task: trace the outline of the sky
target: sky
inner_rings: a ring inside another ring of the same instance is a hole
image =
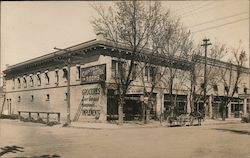
[[[84,42],[95,38],[95,34],[92,26],[90,20],[97,16],[96,11],[89,5],[94,2],[86,1],[33,1],[7,2],[1,2],[1,70],[6,69],[6,64],[11,65],[46,54],[53,52],[55,46],[59,48],[64,48]],[[185,27],[190,30],[195,41],[198,43],[204,38],[209,38],[211,43],[218,41],[226,44],[230,47],[238,47],[240,39],[242,42],[242,46],[249,55],[249,0],[225,0],[223,1],[163,1],[162,3],[165,9],[170,8],[173,15],[180,17]],[[103,5],[108,6],[112,5],[112,2],[99,2]]]

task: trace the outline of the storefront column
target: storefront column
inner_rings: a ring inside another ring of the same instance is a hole
[[[156,98],[156,114],[158,119],[160,119],[161,114],[163,114],[164,102],[164,95],[160,93],[157,93]]]
[[[209,110],[209,118],[212,118],[213,117],[213,113],[212,102],[213,96],[211,95],[210,94],[208,102]]]
[[[244,97],[243,104],[243,116],[246,116],[247,114],[247,97]]]
[[[187,110],[186,108],[188,114],[192,113],[191,112],[191,108],[190,97],[190,93],[188,93],[187,96],[187,108],[186,106]]]
[[[231,102],[227,105],[228,111],[228,116],[226,117],[230,118],[231,116]]]

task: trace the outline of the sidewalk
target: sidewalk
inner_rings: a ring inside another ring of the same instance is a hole
[[[168,127],[168,123],[165,121],[161,123],[158,121],[150,121],[150,123],[146,124],[141,123],[143,122],[134,122],[130,121],[132,122],[123,122],[125,123],[121,126],[118,125],[114,123],[108,123],[110,122],[104,123],[99,123],[81,122],[71,122],[71,124],[69,127],[73,128],[90,129],[95,129],[99,130],[104,129],[123,129],[142,128],[153,128]],[[203,125],[201,126],[213,125],[232,124],[242,123],[241,122],[241,118],[232,118],[228,119],[225,119],[227,120],[223,121],[220,119],[215,120],[211,119],[207,119],[201,123]],[[184,125],[183,127],[185,127]]]
[[[119,124],[112,123],[106,122],[108,123],[98,123],[80,122],[71,122],[71,125],[69,127],[75,128],[90,129],[124,129],[141,128],[157,128],[166,126],[167,125],[164,121],[161,125],[159,121],[149,121],[151,122],[147,124],[143,124],[142,122],[124,122],[122,126],[117,125]]]
[[[202,125],[215,125],[226,124],[230,124],[241,123],[241,118],[226,118],[226,120],[224,121],[221,119],[215,119],[217,120],[213,119],[206,119],[203,123],[202,121]]]

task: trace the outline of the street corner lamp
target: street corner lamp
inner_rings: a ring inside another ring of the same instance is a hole
[[[71,51],[68,49],[62,49],[55,47],[53,48],[56,50],[63,51],[67,53],[68,55],[66,60],[64,59],[60,59],[60,61],[63,61],[67,66],[68,71],[67,76],[67,124],[68,126],[71,122],[70,115],[70,106],[71,108],[70,101],[70,71],[71,57],[69,52]]]

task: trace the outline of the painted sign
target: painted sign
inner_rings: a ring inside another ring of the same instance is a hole
[[[90,67],[82,68],[81,69],[81,84],[91,83],[95,83],[103,81],[107,80],[106,79],[106,65],[104,64],[102,65],[98,65]]]
[[[82,95],[83,95],[81,112],[83,117],[85,118],[92,119],[99,119],[100,115],[100,109],[98,108],[99,98],[100,100],[101,88],[99,87],[95,88],[87,88],[82,90]]]

